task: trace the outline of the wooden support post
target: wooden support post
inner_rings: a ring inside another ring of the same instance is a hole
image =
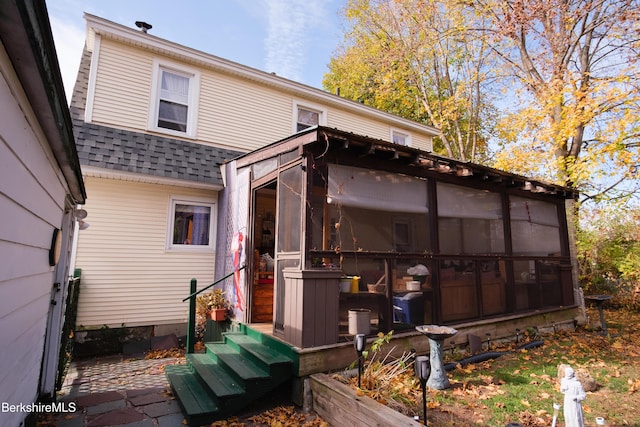
[[[190,283],[190,293],[191,297],[189,299],[189,311],[187,329],[187,336],[186,341],[187,353],[194,353],[195,347],[195,334],[196,302],[196,298],[195,294],[197,285],[197,280],[193,278]]]

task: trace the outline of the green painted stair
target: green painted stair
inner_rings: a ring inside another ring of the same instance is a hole
[[[187,354],[187,365],[172,365],[165,368],[166,375],[173,391],[183,410],[189,425],[196,426],[227,418],[278,387],[291,378],[293,373],[295,354],[288,346],[247,327],[243,324],[239,331],[224,333],[221,341],[206,343],[206,353]]]

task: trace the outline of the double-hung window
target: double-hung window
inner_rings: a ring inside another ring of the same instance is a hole
[[[393,143],[405,146],[410,146],[411,136],[407,133],[392,129],[391,132],[391,139]]]
[[[215,220],[215,206],[214,202],[175,198],[171,198],[169,223],[167,241],[167,249],[174,250],[186,249],[190,250],[199,249],[213,249],[215,238],[214,232]]]
[[[326,111],[321,107],[305,105],[294,102],[294,113],[295,131],[298,132],[310,127],[320,125],[326,125]]]
[[[151,105],[149,124],[150,129],[173,134],[195,137],[195,126],[197,111],[197,100],[199,88],[199,73],[174,66],[166,66],[156,62],[153,85],[153,97]]]

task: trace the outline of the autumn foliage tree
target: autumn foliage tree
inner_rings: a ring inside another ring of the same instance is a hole
[[[577,242],[579,251],[578,261],[580,265],[581,276],[580,281],[586,292],[616,294],[619,302],[636,309],[640,306],[640,211],[623,203],[616,203],[602,207],[583,210],[582,214],[584,226],[579,229]]]
[[[559,183],[580,189],[586,198],[619,197],[637,190],[637,166],[640,162],[638,147],[640,143],[640,67],[640,4],[633,0],[480,0],[471,6],[483,16],[486,26],[477,29],[478,36],[485,39],[502,65],[502,83],[515,98],[500,125],[503,148],[498,154],[496,167],[536,174]]]
[[[489,52],[486,42],[466,31],[465,23],[469,21],[468,11],[461,8],[446,13],[446,2],[405,0],[384,1],[350,0],[345,9],[345,15],[351,25],[339,52],[331,61],[323,83],[325,89],[335,92],[339,89],[342,96],[421,122],[434,126],[443,132],[436,145],[443,154],[462,160],[476,161],[484,152],[492,130],[493,111],[485,87],[491,80],[487,60]]]
[[[483,161],[499,168],[578,188],[586,199],[625,197],[637,190],[640,140],[640,6],[637,0],[410,0],[350,0],[344,10],[349,26],[342,48],[331,61],[323,86],[329,90],[340,88],[342,95],[415,120],[426,122],[442,130],[441,147],[445,154],[464,160]],[[489,141],[496,142],[499,149],[490,160],[481,156]]]

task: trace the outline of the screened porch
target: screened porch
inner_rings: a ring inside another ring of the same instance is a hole
[[[234,160],[238,176],[246,177],[246,190],[232,196],[249,201],[247,253],[256,254],[248,269],[248,307],[257,307],[265,286],[272,286],[266,304],[274,308],[264,321],[272,323],[274,335],[302,348],[341,342],[349,336],[347,325],[348,309],[359,308],[371,310],[371,333],[414,329],[415,325],[430,324],[452,325],[562,309],[574,305],[574,282],[567,216],[575,196],[571,190],[474,164],[459,162],[418,150],[333,129],[315,127]],[[353,275],[360,278],[355,288],[340,286],[341,280],[352,280]],[[252,309],[248,311],[244,320],[252,323]],[[271,269],[260,260],[272,258]]]

